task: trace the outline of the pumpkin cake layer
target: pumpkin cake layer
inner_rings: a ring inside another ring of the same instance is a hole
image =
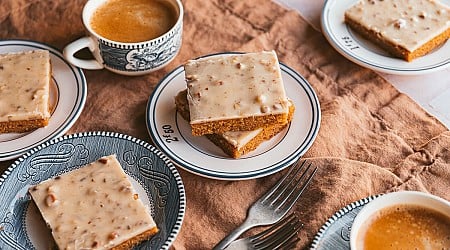
[[[101,158],[80,168],[42,182],[29,188],[29,192],[40,213],[50,229],[55,242],[59,249],[129,249],[157,233],[158,229],[148,210],[139,198],[128,178],[114,155],[110,155]]]
[[[283,130],[289,123],[292,120],[295,109],[294,104],[290,101],[288,118],[288,122],[284,124],[280,124],[270,125],[250,131],[230,131],[218,134],[205,134],[206,137],[228,155],[234,158],[238,158],[256,149],[262,142],[269,140]],[[183,90],[178,93],[175,99],[176,107],[177,110],[186,121],[190,121],[190,116],[189,107],[187,99],[187,90]]]
[[[436,1],[428,0],[361,0],[345,12],[345,22],[354,30],[369,40],[374,42],[381,47],[395,56],[410,61],[428,53],[442,44],[450,37],[450,8]]]
[[[228,131],[237,131],[252,130],[262,127],[275,124],[286,124],[288,113],[288,102],[285,92],[278,60],[274,51],[240,54],[224,54],[188,61],[184,66],[187,85],[187,97],[189,105],[192,134],[198,136],[206,134],[221,133]]]
[[[0,133],[7,133],[14,132],[18,133],[25,132],[48,125],[50,116],[49,97],[51,74],[51,68],[49,52],[45,50],[36,50],[24,52],[4,54],[0,55]]]

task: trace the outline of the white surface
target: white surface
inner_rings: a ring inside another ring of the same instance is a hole
[[[396,75],[384,73],[378,73],[390,82],[401,92],[409,96],[417,102],[422,107],[432,115],[436,117],[450,129],[450,68],[448,68],[443,70],[423,75],[409,76]],[[292,9],[296,9],[308,21],[317,29],[320,30],[320,18],[324,2],[323,0],[276,0],[281,4]]]
[[[192,136],[190,125],[176,111],[174,107],[174,98],[178,92],[186,88],[184,77],[184,69],[179,67],[166,76],[154,90],[149,100],[146,114],[147,128],[155,145],[169,157],[177,165],[189,171],[204,177],[227,180],[239,180],[257,178],[278,172],[288,166],[307,151],[314,141],[320,127],[320,108],[317,97],[308,82],[291,69],[281,64],[282,75],[287,93],[291,93],[288,97],[294,102],[296,109],[292,124],[271,139],[262,143],[257,149],[245,155],[238,159],[234,159],[222,152],[220,148],[216,146],[204,136]]]

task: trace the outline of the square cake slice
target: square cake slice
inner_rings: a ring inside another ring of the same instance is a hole
[[[24,52],[4,54],[0,55],[0,133],[8,133],[13,132],[18,133],[25,132],[48,125],[50,116],[49,97],[51,74],[51,68],[49,52],[46,50],[36,50]]]
[[[187,85],[187,95],[190,113],[190,122],[193,135],[198,136],[206,134],[221,133],[228,131],[235,131],[252,130],[269,125],[278,124],[286,124],[288,113],[288,102],[285,91],[278,60],[274,51],[265,52],[241,54],[225,54],[188,61],[184,66]]]
[[[294,105],[290,100],[289,105],[288,122],[284,124],[278,124],[270,125],[250,131],[232,131],[216,134],[205,134],[206,137],[228,155],[234,158],[238,158],[254,150],[262,143],[270,139],[283,130],[289,123],[292,120],[295,109]],[[190,116],[189,107],[187,99],[187,90],[179,92],[175,99],[176,107],[177,110],[186,121],[190,121]]]
[[[426,54],[445,42],[450,36],[450,7],[433,0],[361,0],[345,12],[345,22],[353,29],[366,38],[374,42],[395,56],[405,60],[410,61]]]
[[[59,249],[129,249],[157,233],[158,229],[147,208],[139,198],[132,185],[115,156],[110,154],[80,168],[42,182],[29,188],[29,192],[40,213],[50,229],[55,242]]]

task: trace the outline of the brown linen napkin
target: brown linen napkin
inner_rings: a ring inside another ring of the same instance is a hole
[[[145,125],[146,102],[155,86],[164,75],[188,59],[206,54],[224,51],[243,51],[276,50],[281,61],[294,68],[311,83],[318,95],[321,103],[322,117],[321,127],[316,141],[306,155],[319,169],[315,179],[294,208],[305,225],[300,234],[301,240],[296,247],[300,249],[309,247],[316,232],[330,216],[345,205],[373,194],[403,190],[417,190],[432,193],[450,201],[450,132],[436,119],[428,114],[408,97],[400,93],[385,80],[371,70],[362,68],[348,61],[332,49],[322,35],[305,21],[296,11],[286,9],[271,1],[259,1],[185,0],[185,23],[182,50],[175,60],[165,68],[150,75],[138,77],[124,77],[105,71],[85,71],[88,83],[88,98],[81,117],[68,133],[101,130],[113,131],[131,135],[150,142]],[[242,181],[219,181],[201,177],[178,168],[186,186],[187,208],[182,229],[173,245],[173,249],[210,249],[227,234],[244,220],[248,206],[273,185],[285,171],[264,178]],[[0,39],[20,38],[44,42],[61,49],[71,41],[85,34],[81,22],[81,10],[85,0],[60,0],[44,1],[22,0],[2,0],[0,7]],[[11,161],[0,163],[1,171],[10,165]],[[247,234],[262,230],[258,227]]]

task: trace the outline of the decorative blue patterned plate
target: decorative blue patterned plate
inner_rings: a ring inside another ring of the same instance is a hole
[[[373,200],[382,195],[374,195],[360,200],[352,203],[343,208],[338,211],[331,217],[327,220],[325,224],[321,227],[319,231],[314,238],[310,250],[335,249],[350,249],[350,232],[353,221],[361,209],[367,204]]]
[[[150,208],[153,217],[160,231],[148,241],[142,243],[135,249],[168,249],[173,242],[180,229],[184,216],[186,199],[184,185],[178,172],[169,159],[151,145],[138,139],[122,134],[106,132],[90,132],[70,135],[51,140],[32,149],[10,166],[0,179],[0,249],[5,250],[49,249],[51,238],[50,233],[32,202],[27,191],[30,186],[45,180],[80,167],[105,155],[116,154],[118,159],[143,202]]]

